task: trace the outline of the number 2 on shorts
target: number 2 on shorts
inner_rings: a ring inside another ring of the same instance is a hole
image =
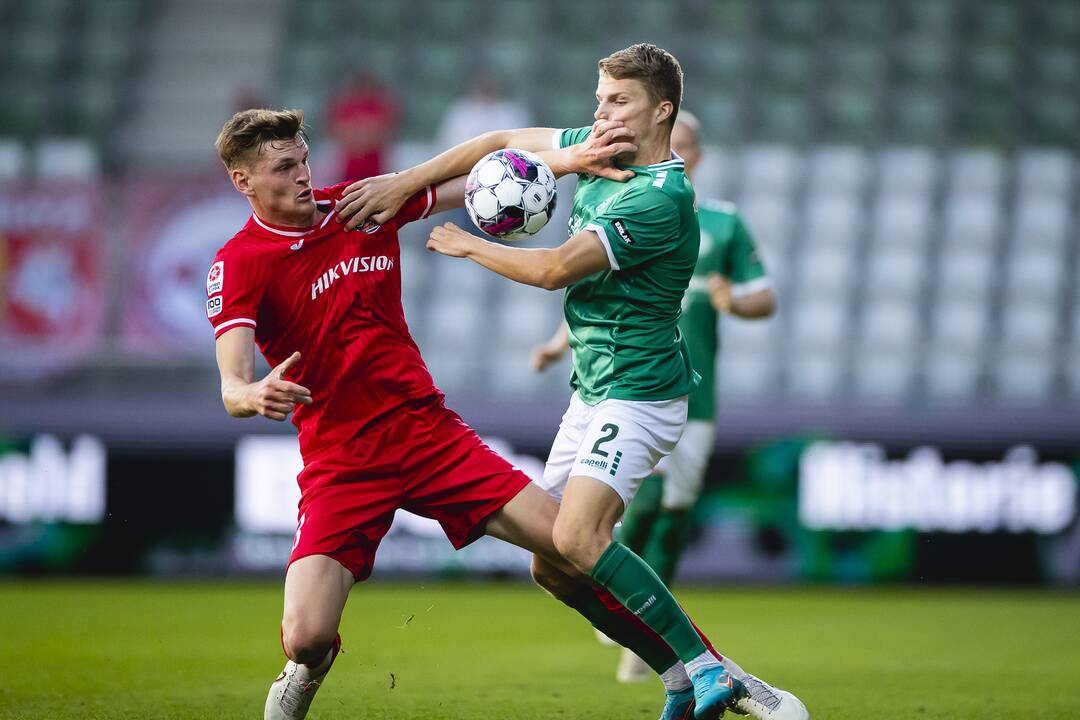
[[[604,457],[608,457],[609,453],[601,449],[601,445],[614,439],[618,435],[619,428],[616,424],[610,423],[606,423],[601,428],[601,432],[604,433],[595,443],[592,448],[591,453]]]

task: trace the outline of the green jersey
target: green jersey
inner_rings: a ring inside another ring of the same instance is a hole
[[[702,378],[701,384],[690,394],[688,419],[712,421],[715,415],[715,399],[716,357],[718,349],[718,313],[712,304],[708,291],[708,276],[715,272],[731,281],[733,297],[740,297],[771,287],[752,237],[731,203],[704,200],[699,204],[698,217],[700,228],[700,251],[689,287],[683,299],[680,327],[689,347],[693,366]]]
[[[698,254],[699,232],[692,187],[684,173],[683,161],[677,158],[645,167],[627,167],[636,175],[625,183],[594,176],[579,176],[568,228],[571,236],[584,229],[595,232],[603,243],[610,267],[575,283],[566,289],[564,307],[573,359],[572,385],[584,402],[594,405],[607,398],[641,401],[660,401],[687,395],[700,381],[690,362],[690,352],[678,326],[682,298],[688,286]],[[560,148],[585,141],[592,128],[566,129],[556,136]]]

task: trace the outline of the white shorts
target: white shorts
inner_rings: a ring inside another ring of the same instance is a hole
[[[563,417],[548,458],[540,485],[557,500],[561,499],[570,476],[587,476],[603,482],[618,493],[625,505],[629,505],[643,479],[649,475],[659,460],[672,451],[681,436],[686,422],[688,405],[686,396],[670,400],[653,402],[606,399],[594,406],[587,405],[575,391]]]
[[[689,420],[686,425],[683,435],[672,452],[660,460],[656,467],[657,472],[663,475],[662,506],[667,509],[690,509],[695,503],[700,495],[708,462],[713,452],[715,437],[715,424],[709,421],[697,420]]]

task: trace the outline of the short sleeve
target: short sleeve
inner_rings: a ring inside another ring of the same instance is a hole
[[[216,338],[228,330],[240,326],[255,327],[258,310],[264,291],[263,273],[257,257],[226,248],[218,252],[208,272],[206,284],[207,295],[206,312]]]
[[[594,218],[584,228],[596,232],[605,248],[610,266],[616,270],[624,270],[648,261],[670,251],[681,231],[679,211],[673,200],[664,193],[649,186],[631,188],[616,199],[607,210]]]
[[[737,298],[770,288],[771,284],[753,238],[740,217],[735,215],[731,241],[727,244],[724,262],[724,273],[732,283],[732,295]]]
[[[556,132],[553,138],[553,149],[559,149],[582,143],[588,138],[592,130],[592,125],[574,129],[565,129],[559,132]]]
[[[435,204],[437,199],[435,186],[427,186],[409,198],[402,206],[393,218],[398,227],[414,221],[427,218]]]

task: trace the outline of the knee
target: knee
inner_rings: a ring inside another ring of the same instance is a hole
[[[322,627],[303,618],[285,618],[282,623],[282,644],[287,656],[296,663],[307,665],[317,665],[324,659],[335,640],[337,632],[336,628]]]
[[[556,523],[553,533],[553,540],[556,550],[581,573],[589,574],[606,548],[611,542],[610,533],[604,534],[594,529],[588,530]]]

